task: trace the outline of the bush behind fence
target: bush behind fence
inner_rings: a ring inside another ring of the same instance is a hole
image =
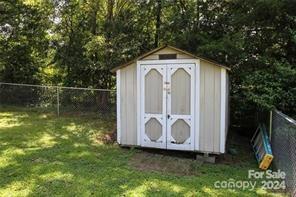
[[[12,107],[27,108],[36,110],[44,112],[50,112],[54,113],[58,115],[69,114],[102,114],[115,115],[116,107],[116,92],[113,90],[103,89],[81,88],[70,87],[50,86],[32,85],[24,84],[0,83],[0,106],[5,107]]]

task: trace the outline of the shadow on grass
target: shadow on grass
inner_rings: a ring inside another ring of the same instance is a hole
[[[224,165],[217,166],[213,165],[205,165],[199,169],[201,174],[197,176],[179,176],[167,173],[146,171],[140,171],[130,166],[129,162],[138,151],[121,149],[114,145],[106,145],[98,143],[94,140],[96,135],[111,132],[114,122],[104,119],[81,117],[63,117],[57,118],[53,116],[44,114],[20,112],[0,112],[0,136],[1,150],[0,163],[0,196],[12,194],[37,196],[44,195],[48,196],[57,195],[69,196],[80,195],[106,195],[110,196],[117,195],[155,196],[204,195],[214,196],[218,195],[245,196],[256,195],[256,193],[247,191],[221,190],[214,188],[214,181],[219,180],[225,180],[235,177],[245,177],[249,166],[245,166],[243,170],[232,166]]]

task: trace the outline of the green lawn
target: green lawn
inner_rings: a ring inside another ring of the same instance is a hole
[[[201,164],[191,159],[172,156],[166,156],[150,153],[146,151],[120,148],[116,145],[106,145],[97,140],[99,135],[111,131],[114,126],[114,121],[85,117],[62,117],[58,118],[53,115],[22,111],[17,112],[1,109],[0,114],[0,196],[50,196],[54,195],[71,196],[103,196],[123,195],[128,196],[166,196],[170,195],[175,196],[179,195],[190,196],[200,195],[219,196],[254,196],[258,194],[269,195],[269,193],[258,188],[254,191],[247,191],[215,189],[214,184],[215,180],[247,179],[247,169],[256,169],[257,165],[252,157],[244,156],[233,164],[222,163],[214,164]],[[187,166],[183,174],[174,173],[174,168],[181,166]],[[164,168],[159,167],[153,170],[153,166],[164,164]],[[151,162],[145,166],[138,162]],[[147,159],[145,155],[150,155],[151,159]]]

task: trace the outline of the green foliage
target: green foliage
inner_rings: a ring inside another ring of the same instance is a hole
[[[0,2],[1,7],[0,10],[1,14],[0,21],[1,32],[0,33],[0,80],[8,82],[35,83],[39,83],[40,79],[39,72],[47,55],[48,41],[46,37],[46,32],[48,25],[45,13],[40,10],[36,7],[27,5],[20,1],[9,0],[9,1]]]
[[[256,104],[258,108],[267,109],[271,110],[277,106],[287,113],[292,114],[296,111],[296,105],[292,105],[296,103],[296,80],[296,69],[292,67],[292,66],[285,62],[276,62],[272,67],[268,69],[256,70],[253,72],[244,76],[242,87],[242,91],[246,99]]]
[[[133,0],[129,1],[121,0],[72,0],[54,1],[48,0],[32,1],[8,0],[0,3],[0,80],[9,82],[61,84],[65,85],[104,88],[114,88],[115,80],[110,69],[139,55],[153,48],[157,45],[167,43],[205,57],[210,58],[231,67],[231,108],[233,116],[233,122],[247,114],[253,115],[256,109],[264,110],[276,108],[295,116],[295,99],[296,31],[296,2],[289,0],[247,0],[167,0]]]

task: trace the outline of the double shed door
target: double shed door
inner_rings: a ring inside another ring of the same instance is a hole
[[[159,64],[157,65],[141,65],[141,130],[141,146],[167,149],[188,150],[194,150],[194,122],[195,72],[195,64]]]

